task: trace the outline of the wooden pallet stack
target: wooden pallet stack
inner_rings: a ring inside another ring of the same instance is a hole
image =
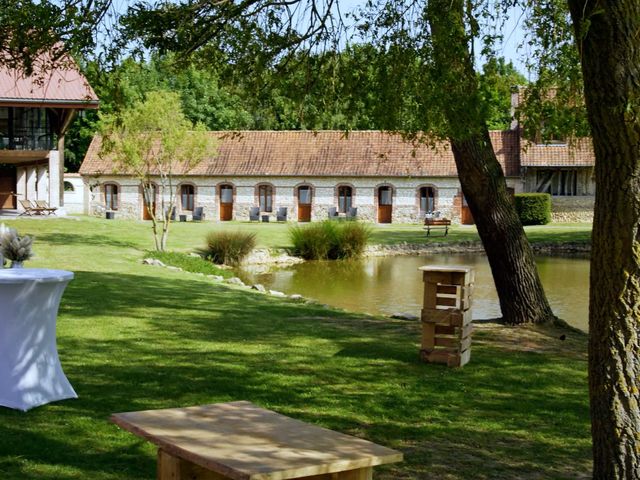
[[[461,367],[470,361],[472,324],[471,306],[474,272],[471,267],[441,266],[426,266],[419,269],[423,272],[424,290],[424,298],[421,318],[422,326],[421,359],[426,362],[446,364],[450,367]]]

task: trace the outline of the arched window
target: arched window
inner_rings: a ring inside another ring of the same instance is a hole
[[[261,212],[273,212],[273,186],[266,184],[258,186],[258,199],[259,207]]]
[[[338,186],[338,208],[340,213],[348,213],[352,206],[353,190],[351,186]]]
[[[194,211],[195,190],[195,186],[188,184],[183,184],[180,189],[181,209],[184,211]]]
[[[421,187],[419,190],[420,212],[425,214],[432,213],[435,209],[435,189],[432,187]]]
[[[117,210],[119,203],[119,190],[118,185],[112,183],[104,184],[105,206],[107,210]]]
[[[64,181],[64,190],[65,192],[68,191],[72,192],[76,190],[75,189],[72,183],[68,181]]]

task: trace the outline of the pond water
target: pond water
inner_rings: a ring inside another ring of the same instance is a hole
[[[352,311],[387,315],[403,312],[418,315],[421,309],[423,283],[418,267],[431,264],[462,265],[474,266],[476,273],[473,308],[473,318],[480,319],[501,317],[501,313],[493,280],[486,257],[478,254],[440,254],[425,256],[408,256],[374,257],[356,261],[310,262],[262,273],[245,269],[242,276],[254,283],[261,283],[267,288],[282,291],[289,294],[297,293],[320,302]],[[576,327],[586,331],[588,323],[589,260],[584,258],[549,256],[539,256],[537,262],[539,271],[547,296],[556,315]]]

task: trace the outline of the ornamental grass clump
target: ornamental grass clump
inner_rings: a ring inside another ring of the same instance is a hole
[[[327,220],[306,226],[295,226],[290,229],[290,238],[293,245],[292,253],[307,260],[346,259],[359,257],[363,254],[371,234],[370,228],[358,222],[339,222]]]
[[[33,238],[29,236],[20,236],[15,229],[3,229],[2,233],[0,233],[0,252],[4,258],[10,260],[15,264],[19,264],[32,258],[33,254],[32,250]]]
[[[252,233],[238,232],[212,232],[207,235],[206,240],[206,247],[199,252],[206,258],[216,264],[223,264],[233,266],[239,265],[251,252],[255,248],[256,242],[256,235]]]
[[[332,251],[336,244],[336,228],[334,222],[325,221],[303,226],[292,226],[289,231],[291,243],[293,244],[293,254],[307,260],[317,260],[330,258],[335,252]]]

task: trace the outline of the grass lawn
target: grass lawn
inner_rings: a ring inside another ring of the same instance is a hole
[[[39,235],[47,235],[51,232],[56,232],[56,242],[62,244],[81,233],[85,239],[89,238],[100,243],[102,237],[109,237],[108,242],[116,242],[121,246],[143,249],[154,249],[149,222],[124,220],[106,220],[82,216],[65,219],[41,221],[43,220],[22,219],[14,222],[4,222],[26,230],[32,225],[37,225],[35,232]],[[169,250],[190,250],[204,246],[204,236],[211,231],[241,231],[255,233],[258,247],[285,248],[290,246],[288,231],[290,224],[239,222],[172,222],[168,245]],[[372,244],[389,245],[401,243],[418,244],[453,242],[480,241],[475,226],[451,226],[449,235],[445,237],[441,236],[441,231],[435,231],[434,236],[427,237],[421,225],[411,224],[398,224],[380,225],[372,224]],[[591,224],[551,224],[544,226],[534,226],[524,227],[527,235],[532,243],[548,242],[589,242],[591,237]],[[63,229],[58,227],[57,221],[64,222],[75,221],[73,228]]]
[[[137,222],[58,219],[4,222],[36,237],[36,258],[26,266],[70,269],[77,273],[63,297],[58,324],[58,345],[63,367],[80,398],[49,405],[24,413],[0,408],[0,479],[65,479],[127,480],[155,478],[155,450],[150,444],[109,424],[108,416],[115,412],[194,405],[243,399],[311,423],[362,437],[405,452],[405,462],[376,469],[378,479],[573,479],[590,477],[590,447],[586,362],[586,334],[549,328],[510,328],[481,324],[474,335],[472,363],[459,370],[418,362],[419,329],[415,323],[357,314],[274,298],[208,281],[202,276],[139,264],[144,251],[152,246],[148,225]],[[212,228],[249,228],[258,231],[260,244],[270,246],[286,245],[286,228],[280,225],[176,224],[170,240],[170,248],[189,249]],[[409,226],[376,230],[378,241],[392,242],[412,232]],[[562,226],[548,235],[588,239],[588,227]],[[475,231],[461,228],[453,232],[472,237]],[[560,333],[567,333],[567,340],[559,341]],[[537,230],[528,233],[545,237]]]

